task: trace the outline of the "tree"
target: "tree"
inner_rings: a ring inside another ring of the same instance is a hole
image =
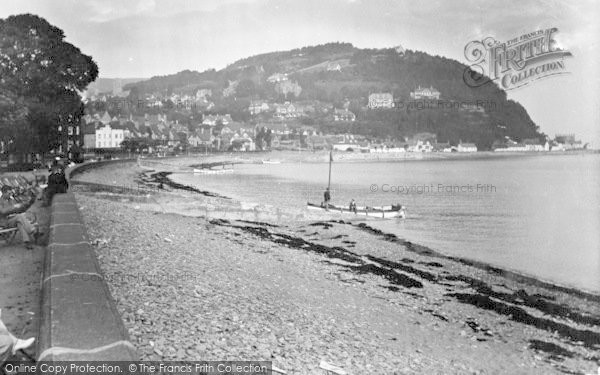
[[[23,98],[19,97],[13,92],[7,90],[3,87],[0,86],[0,144],[2,149],[0,151],[4,152],[8,145],[12,145],[17,139],[21,140],[18,133],[20,128],[23,128],[27,120],[28,111],[23,102]]]
[[[140,141],[136,139],[126,138],[128,139],[123,140],[120,145],[121,147],[124,151],[133,152],[138,152],[141,147]]]
[[[263,150],[263,142],[265,141],[266,129],[265,127],[261,127],[263,128],[259,128],[256,134],[255,139],[256,148],[259,150]]]
[[[266,146],[267,148],[271,148],[272,138],[272,131],[271,129],[267,129],[264,136],[264,141],[266,142]]]
[[[98,74],[98,69],[91,57],[84,54],[76,47],[65,41],[64,32],[36,15],[25,14],[0,19],[0,101],[0,105],[9,109],[0,116],[0,139],[9,139],[14,146],[12,150],[22,154],[32,152],[43,153],[61,146],[65,152],[67,147],[64,137],[68,128],[79,125],[84,109],[79,93],[95,80]]]

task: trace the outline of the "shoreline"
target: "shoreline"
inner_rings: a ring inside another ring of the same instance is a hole
[[[152,205],[129,197],[123,193],[77,192],[79,204],[85,206],[86,222],[94,222],[106,204],[117,214],[116,223],[107,222],[106,217],[92,235],[100,239],[114,231],[111,227],[126,228],[119,220],[137,216],[154,215],[151,220],[178,223],[169,229],[148,229],[137,226],[141,238],[165,237],[167,247],[178,238],[165,234],[177,230],[187,247],[182,247],[183,265],[194,261],[190,254],[198,252],[204,256],[237,253],[233,261],[211,263],[211,267],[230,267],[247,269],[241,259],[270,267],[275,274],[282,272],[287,276],[271,280],[268,285],[277,285],[285,280],[293,285],[304,285],[299,280],[303,273],[295,274],[297,265],[316,278],[335,274],[335,282],[327,287],[333,290],[344,289],[349,285],[364,291],[364,298],[374,304],[381,294],[387,302],[379,307],[393,316],[398,309],[402,310],[400,321],[392,319],[411,333],[394,347],[407,357],[408,339],[421,343],[439,340],[441,345],[455,345],[467,337],[468,342],[489,345],[491,352],[479,345],[464,347],[465,352],[444,353],[435,348],[423,349],[416,356],[422,364],[418,370],[450,369],[455,360],[472,369],[485,368],[478,361],[492,353],[499,358],[489,357],[489,365],[494,371],[520,373],[584,372],[594,362],[600,361],[600,312],[597,307],[600,296],[573,288],[567,288],[479,262],[448,256],[371,227],[366,223],[354,223],[342,221],[303,221],[294,225],[238,219],[222,219],[204,216],[198,211],[185,212],[171,203],[181,201],[189,203],[194,197],[214,203],[224,199],[183,190],[178,185],[168,186],[165,193],[154,190],[152,199],[169,207],[170,211],[156,212]],[[136,250],[133,255],[125,253],[131,241],[117,239],[109,252],[128,258],[120,272],[139,266],[135,254],[147,258]],[[285,369],[302,368],[301,373],[311,372],[308,364],[297,359],[291,362],[275,352],[271,353],[274,364]],[[148,352],[148,340],[155,341],[141,334],[139,348],[147,359],[170,359],[163,350]],[[84,180],[116,181],[115,172],[102,168],[91,172]],[[129,304],[125,285],[121,282],[110,286],[122,306]],[[446,327],[441,332],[439,327],[430,332],[413,332],[408,323],[416,319],[417,326]],[[144,326],[120,308],[127,326],[136,330]],[[355,319],[373,328],[379,322],[376,314]],[[212,344],[200,346],[211,353],[211,345],[218,345],[219,334],[213,333],[207,336]],[[116,263],[101,261],[103,272],[115,273]],[[235,345],[225,352],[242,359],[243,350]],[[371,373],[361,364],[351,363],[349,369],[363,369],[354,373]],[[218,321],[228,326],[229,306]],[[211,229],[202,233],[188,231],[198,225]],[[517,368],[525,356],[533,367]],[[116,173],[129,178],[137,175],[130,170]],[[247,279],[252,284],[263,278],[261,273]],[[521,355],[511,348],[521,344],[526,347]],[[320,294],[311,292],[303,297],[312,301]],[[161,255],[163,246],[147,244]],[[229,284],[235,274],[221,275]],[[314,342],[324,338],[312,333],[310,340]],[[217,284],[218,293],[232,293]],[[382,346],[381,338],[373,337],[378,344],[371,349]],[[319,284],[310,284],[310,290],[322,288]],[[434,353],[439,362],[427,362]],[[278,295],[284,290],[273,287],[272,292]],[[374,361],[382,365],[392,357]],[[193,243],[206,243],[208,248],[198,247]],[[96,202],[90,212],[87,201]],[[264,319],[262,313],[251,318]],[[282,258],[276,255],[281,252],[288,254]],[[205,239],[198,241],[193,239],[198,235]],[[277,270],[278,266],[286,268],[286,272]],[[215,233],[216,228],[227,236]],[[334,363],[342,361],[333,356]],[[138,170],[133,162],[129,167]],[[324,323],[316,314],[315,320]],[[145,170],[146,174],[159,172]]]
[[[596,301],[600,302],[600,291],[596,291],[568,284],[563,284],[521,271],[491,264],[487,262],[458,256],[436,250],[421,244],[417,241],[412,245],[425,249],[435,255],[441,257],[453,260],[461,263],[488,271],[503,274],[514,278],[518,278],[524,282],[531,284],[535,284],[541,287],[550,287],[568,293],[577,294],[585,298],[590,298]],[[231,200],[232,198],[224,196],[214,192],[201,191],[192,186],[182,184],[172,180],[170,175],[182,172],[161,172],[154,175],[160,174],[161,178],[155,181],[167,184],[174,189],[181,189],[209,196],[219,197],[225,199]],[[234,163],[228,162],[214,162],[209,164],[212,166],[229,165]],[[372,231],[380,231],[382,236],[395,236],[394,234],[381,232],[380,229],[370,228]],[[501,157],[518,157],[523,155],[507,155],[505,154]],[[422,161],[438,160],[436,159],[423,159]],[[406,240],[407,244],[412,241]],[[475,158],[471,160],[481,160]],[[346,161],[350,163],[355,161]],[[193,165],[198,166],[205,164]]]
[[[266,160],[275,161],[283,163],[329,163],[329,151],[305,151],[301,152],[291,151],[258,151],[251,152],[199,154],[172,156],[163,158],[139,158],[142,163],[163,165],[177,168],[185,164],[185,171],[190,171],[194,168],[216,167],[224,165],[251,163],[259,164]],[[400,153],[365,153],[334,151],[333,156],[335,162],[349,163],[360,162],[412,162],[474,160],[507,159],[528,157],[577,156],[593,154],[599,154],[600,150],[573,150],[556,152],[549,151],[533,152],[501,152],[485,151],[469,153],[445,153],[441,152],[419,153],[408,152]],[[198,163],[199,159],[203,162]]]
[[[457,256],[437,250],[410,240],[403,239],[404,242],[410,246],[422,249],[422,252],[431,256],[444,258],[486,271],[498,274],[502,274],[506,277],[516,278],[525,283],[545,288],[551,288],[566,293],[575,294],[583,298],[587,298],[595,301],[600,302],[600,291],[596,291],[571,285],[558,283],[554,281],[540,278],[540,277],[517,270],[494,265],[486,262]],[[175,173],[181,173],[181,171],[162,171],[148,170],[149,178],[145,177],[139,178],[138,181],[151,188],[148,190],[155,192],[162,190],[157,188],[160,184],[165,185],[175,190],[180,190],[208,197],[226,200],[233,203],[233,198],[229,197],[210,191],[198,189],[192,186],[182,184],[172,180],[169,176]],[[364,225],[363,229],[368,230],[385,238],[397,238],[395,234],[384,232],[380,230],[361,223],[356,225],[350,220],[346,224],[358,226]],[[229,161],[215,162],[207,163],[211,166],[209,167],[236,164]],[[344,222],[344,220],[324,220],[332,222]],[[105,185],[102,189],[110,189],[110,185]],[[314,221],[324,221],[321,219],[311,219]],[[207,164],[197,164],[196,167]],[[190,216],[185,213],[180,214]],[[163,164],[167,166],[170,164]]]

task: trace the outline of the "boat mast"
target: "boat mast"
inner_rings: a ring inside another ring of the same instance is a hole
[[[333,157],[332,156],[332,150],[330,150],[330,154],[329,167],[329,172],[328,185],[328,189],[330,188],[331,178],[331,169]]]

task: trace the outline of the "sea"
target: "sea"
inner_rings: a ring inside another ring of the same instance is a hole
[[[254,219],[295,221],[337,218],[364,221],[369,225],[445,254],[480,261],[560,285],[600,293],[600,153],[569,153],[557,155],[540,154],[487,158],[376,162],[335,162],[331,164],[332,203],[346,205],[354,198],[358,205],[378,206],[399,203],[407,207],[407,217],[403,219],[354,218],[347,215],[306,210],[306,202],[321,203],[330,176],[329,163],[236,164],[233,173],[218,175],[180,174],[172,176],[177,181],[239,200],[244,211],[252,211]]]

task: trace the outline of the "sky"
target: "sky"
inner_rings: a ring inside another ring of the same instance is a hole
[[[173,74],[185,69],[202,71],[210,68],[221,69],[241,58],[258,54],[332,42],[348,42],[360,48],[380,48],[401,45],[405,48],[442,56],[467,63],[464,53],[466,43],[490,36],[501,42],[541,29],[557,27],[556,40],[562,48],[571,52],[573,56],[565,60],[567,75],[550,77],[507,92],[509,98],[520,102],[543,132],[553,137],[556,133],[575,133],[578,138],[600,148],[600,72],[598,68],[600,29],[600,0],[529,0],[505,2],[494,0],[263,0],[222,0],[218,1],[188,0],[0,0],[0,18],[22,13],[35,13],[65,31],[66,39],[94,58],[100,68],[100,78],[134,78]]]

